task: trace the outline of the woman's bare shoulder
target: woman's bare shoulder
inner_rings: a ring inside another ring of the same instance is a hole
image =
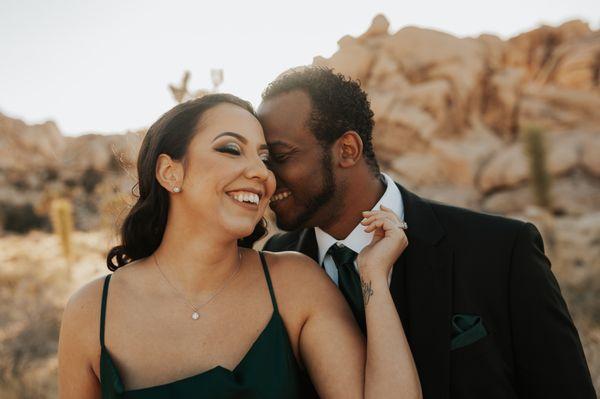
[[[322,267],[311,258],[301,253],[289,251],[287,252],[271,252],[265,251],[265,256],[275,283],[281,288],[279,291],[285,291],[289,295],[301,298],[302,302],[308,305],[315,301],[325,302],[329,298],[335,302],[338,302],[336,296],[339,294],[337,289]]]
[[[323,269],[311,258],[301,253],[292,251],[276,252],[263,251],[270,270],[274,273],[283,275],[282,278],[295,280],[300,279],[305,282],[308,280],[320,280],[325,281],[329,279]]]
[[[106,276],[101,276],[85,284],[72,294],[66,305],[63,317],[63,319],[68,317],[71,322],[84,322],[94,315],[95,313],[100,314],[102,292]]]
[[[107,275],[105,275],[94,279],[81,287],[71,295],[66,305],[63,320],[66,316],[73,323],[87,323],[89,326],[94,319],[99,324],[103,289]],[[114,288],[118,285],[126,284],[132,280],[133,274],[140,274],[133,271],[138,268],[139,261],[135,261],[118,269],[111,274],[110,287],[111,294],[114,294]]]
[[[100,316],[102,296],[102,292],[105,276],[101,276],[87,283],[72,294],[67,303],[64,310],[61,323],[60,342],[61,347],[68,349],[70,351],[78,351],[85,358],[87,363],[92,365],[99,354],[100,349],[99,336]]]

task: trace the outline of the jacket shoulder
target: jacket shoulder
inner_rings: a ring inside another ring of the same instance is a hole
[[[301,231],[293,231],[291,232],[287,232],[277,233],[270,237],[263,246],[263,250],[276,252],[292,250],[296,245],[300,237]]]
[[[433,201],[427,200],[438,220],[444,227],[447,232],[453,232],[470,236],[475,235],[484,238],[490,238],[494,237],[499,238],[515,237],[524,227],[527,223],[523,221],[499,215],[476,211]]]

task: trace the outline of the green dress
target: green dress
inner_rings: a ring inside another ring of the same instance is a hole
[[[219,366],[199,374],[168,383],[141,389],[125,390],[117,368],[104,344],[104,329],[108,288],[111,275],[107,275],[104,283],[101,312],[100,335],[101,352],[100,365],[100,378],[103,399],[156,399],[179,398],[243,399],[319,398],[308,377],[298,366],[282,319],[279,313],[267,265],[263,253],[259,252],[273,306],[273,312],[269,322],[238,365],[232,370]]]

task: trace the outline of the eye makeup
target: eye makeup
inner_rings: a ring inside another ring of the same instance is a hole
[[[232,154],[237,155],[241,155],[241,147],[236,143],[228,143],[228,144],[221,146],[217,147],[216,150],[220,152]]]

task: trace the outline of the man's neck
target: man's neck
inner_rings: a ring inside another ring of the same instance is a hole
[[[363,218],[361,212],[371,210],[383,195],[386,188],[385,183],[378,177],[369,172],[363,172],[363,176],[358,176],[359,178],[353,179],[351,184],[346,187],[346,191],[342,203],[343,208],[331,213],[336,215],[330,221],[319,226],[322,230],[338,240],[343,240],[350,234]]]

